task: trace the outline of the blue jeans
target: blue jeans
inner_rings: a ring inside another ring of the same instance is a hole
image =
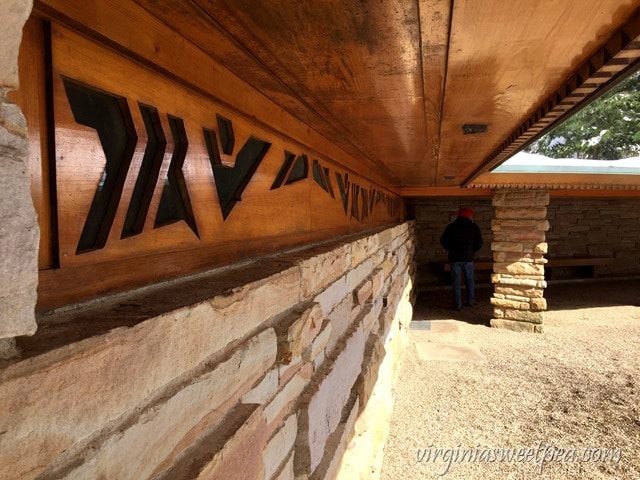
[[[454,303],[457,308],[462,307],[461,280],[462,273],[464,273],[465,280],[467,291],[467,300],[469,304],[475,304],[475,298],[474,267],[474,262],[451,262],[451,274],[454,296]]]

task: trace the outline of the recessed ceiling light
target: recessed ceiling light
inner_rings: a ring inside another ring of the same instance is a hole
[[[462,126],[463,134],[467,135],[470,134],[485,133],[487,130],[488,126],[485,124],[465,124]]]

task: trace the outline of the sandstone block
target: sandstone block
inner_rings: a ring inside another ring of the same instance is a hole
[[[269,404],[264,408],[264,416],[267,424],[271,424],[278,419],[283,417],[290,413],[294,402],[300,395],[309,383],[313,373],[313,366],[307,362],[294,377],[280,390]]]
[[[543,290],[536,288],[528,288],[524,286],[511,285],[511,286],[496,285],[494,289],[496,293],[504,294],[505,296],[510,295],[515,295],[530,298],[541,298],[543,295]]]
[[[382,307],[382,302],[380,300],[373,304],[368,304],[362,312],[362,321],[364,326],[364,330],[367,335],[372,332],[377,332],[377,327],[380,314]]]
[[[351,317],[352,301],[351,296],[343,299],[329,314],[327,318],[330,322],[332,327],[331,331],[331,335],[326,347],[328,353],[332,352],[340,339],[349,329],[351,322]]]
[[[314,471],[322,459],[328,438],[336,429],[340,423],[342,411],[348,400],[353,386],[361,370],[366,338],[363,325],[359,324],[343,342],[337,356],[330,369],[305,401],[307,407],[303,409],[299,417],[300,426],[295,456],[296,468],[296,473],[310,473]]]
[[[532,207],[528,208],[518,207],[497,207],[495,210],[495,215],[497,219],[535,219],[544,220],[546,219],[547,209],[544,207]]]
[[[213,478],[222,478],[232,480],[260,480],[264,478],[261,462],[247,462],[247,458],[259,458],[264,445],[267,429],[264,425],[259,409],[255,415],[242,423],[238,422],[239,426],[230,439],[214,454],[213,458],[202,470],[198,476],[197,480],[207,480]],[[167,476],[165,480],[170,480],[176,478],[189,478],[185,476],[192,473],[194,466],[190,466],[188,473],[183,477],[176,475]],[[211,458],[211,450],[203,449],[205,458]],[[221,437],[216,434],[212,440]],[[234,418],[232,413],[230,420]]]
[[[22,36],[22,31],[24,24],[29,16],[32,6],[32,2],[25,0],[3,4],[5,12],[2,19],[2,27],[0,30],[0,41],[3,47],[0,50],[0,83],[4,88],[13,90],[18,88],[19,83],[18,74],[18,54]]]
[[[525,296],[513,295],[506,295],[505,298],[509,300],[519,302],[523,302],[527,303],[531,300],[529,298]]]
[[[513,275],[540,276],[544,276],[544,266],[540,264],[534,264],[521,262],[505,263],[499,263],[495,262],[493,268],[494,272],[499,273],[505,273]]]
[[[545,298],[532,298],[531,301],[531,309],[537,311],[542,311],[547,309],[547,302]]]
[[[292,359],[289,363],[277,363],[278,381],[279,387],[282,387],[287,384],[292,377],[300,371],[304,363],[303,356],[297,356]]]
[[[493,252],[523,252],[523,248],[524,248],[522,243],[514,242],[491,242],[491,248]]]
[[[352,268],[358,265],[363,261],[371,256],[379,247],[379,239],[378,235],[371,235],[356,241],[351,244],[352,251],[351,256],[351,268]]]
[[[336,281],[315,297],[314,301],[320,304],[322,309],[323,315],[326,317],[352,290],[347,289],[346,276],[343,276]]]
[[[371,299],[373,292],[373,285],[371,280],[366,280],[359,286],[355,289],[354,294],[354,303],[362,305],[366,302]]]
[[[2,171],[0,178],[0,269],[2,273],[0,281],[0,338],[10,338],[23,335],[32,335],[36,330],[35,309],[38,279],[38,253],[39,233],[37,220],[30,192],[28,170],[26,166],[28,151],[26,122],[18,106],[5,102],[0,91],[0,164]],[[25,2],[13,2],[5,5],[11,14],[4,11],[1,31],[2,45],[0,52],[0,60],[7,60],[6,64],[0,61],[1,79],[7,80],[10,84],[0,84],[8,86],[15,80],[17,85],[17,50],[20,43],[22,26],[30,9]]]
[[[345,452],[348,447],[348,441],[353,432],[355,422],[360,411],[358,398],[356,398],[344,408],[343,415],[344,421],[341,421],[337,428],[330,436],[327,442],[327,449],[322,461],[310,477],[310,480],[316,480],[335,479],[340,469]]]
[[[517,321],[501,319],[490,319],[490,326],[496,328],[500,328],[510,330],[517,332],[526,332],[533,333],[535,330],[535,326],[533,323]]]
[[[370,258],[372,263],[372,267],[375,268],[379,267],[385,259],[386,257],[386,253],[384,249],[380,248],[374,253],[368,258]]]
[[[264,480],[271,480],[272,476],[277,472],[284,462],[289,456],[295,442],[297,431],[297,418],[295,414],[289,416],[284,422],[282,426],[269,440],[262,456],[264,470]]]
[[[514,263],[518,262],[527,263],[535,263],[535,259],[536,255],[532,255],[531,253],[517,252],[505,252],[499,251],[493,253],[493,260],[498,263]]]
[[[323,322],[322,309],[319,304],[315,303],[313,305],[302,312],[294,312],[283,319],[276,328],[278,336],[278,360],[282,363],[289,363],[295,357],[303,354],[306,349],[311,345],[314,339],[319,332]]]
[[[542,324],[542,312],[537,312],[518,310],[505,310],[505,319],[515,320],[537,324]]]
[[[550,224],[548,220],[542,220],[540,221],[536,221],[535,228],[537,230],[545,232],[549,230],[550,228]]]
[[[361,263],[356,267],[348,271],[346,275],[346,287],[349,292],[354,290],[359,285],[371,274],[372,270],[372,264],[371,259],[367,259]]]
[[[539,254],[544,254],[548,253],[548,244],[545,242],[541,242],[536,244],[533,248],[533,252]]]
[[[242,403],[251,404],[258,404],[262,405],[275,395],[279,385],[278,375],[278,370],[274,368],[268,371],[262,380],[243,396],[241,400]]]
[[[505,309],[528,310],[531,308],[528,302],[520,302],[511,300],[492,297],[490,300],[491,305]],[[506,313],[508,319],[508,310]]]
[[[549,191],[547,190],[505,191],[496,191],[493,196],[492,203],[493,207],[518,207],[541,206],[545,206],[549,204]]]
[[[330,251],[299,262],[301,274],[301,292],[303,298],[308,298],[334,282],[351,268],[351,260],[352,244],[347,244]]]
[[[310,350],[310,358],[304,358],[313,362],[315,370],[324,362],[326,352],[324,352],[332,336],[332,326],[329,320],[326,320],[320,332],[314,341]]]
[[[393,228],[389,228],[377,234],[379,248],[381,248],[385,246],[393,240],[394,236],[394,232]]]
[[[543,242],[545,239],[545,231],[523,229],[519,229],[513,229],[503,230],[494,234],[494,240],[504,242]]]
[[[71,478],[149,478],[158,467],[158,459],[164,459],[163,464],[170,465],[177,461],[182,450],[178,447],[183,439],[222,421],[228,408],[238,403],[242,395],[275,361],[275,331],[267,329],[236,350],[230,359],[220,364],[211,371],[192,379],[189,384],[167,399],[148,406],[122,431],[111,432],[90,458],[72,471]]]
[[[360,407],[365,407],[372,393],[378,379],[379,372],[381,365],[386,353],[383,343],[378,338],[372,337],[369,341],[365,353],[362,371],[356,383],[356,388],[360,402]]]
[[[191,438],[194,442],[174,464],[165,468],[163,463],[151,477],[157,480],[172,480],[178,478],[195,478],[199,479],[222,478],[236,480],[263,480],[262,462],[253,462],[249,465],[245,464],[247,458],[259,458],[263,450],[268,432],[260,411],[255,405],[240,405],[230,411],[222,423],[203,433],[200,438]],[[136,477],[115,477],[119,478],[138,478]],[[64,478],[75,478],[71,475]],[[95,477],[99,478],[112,478],[110,477]]]
[[[492,279],[492,283],[496,284],[507,285],[524,286],[542,288],[546,288],[546,282],[535,278],[515,278],[511,276],[500,274],[492,274],[491,279]]]
[[[272,479],[274,480],[305,480],[307,479],[296,479],[294,468],[294,459],[292,454],[290,456],[282,470],[281,470],[277,476]]]

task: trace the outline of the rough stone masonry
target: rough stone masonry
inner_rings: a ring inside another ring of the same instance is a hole
[[[36,327],[34,309],[36,300],[37,272],[37,248],[39,236],[35,211],[30,195],[28,175],[26,165],[28,146],[26,122],[19,108],[7,100],[7,94],[18,87],[18,71],[17,62],[22,28],[31,10],[31,1],[0,0],[0,93],[0,286],[0,359],[16,355],[14,336],[34,334]]]
[[[495,191],[492,204],[495,208],[495,218],[492,222],[493,241],[492,248],[494,262],[492,280],[494,291],[491,303],[494,307],[493,316],[490,322],[492,327],[505,328],[517,331],[542,332],[543,312],[547,306],[543,293],[546,283],[544,279],[544,266],[547,261],[544,257],[548,248],[545,238],[545,233],[549,228],[547,217],[547,206],[549,202],[549,190],[515,190],[505,189]]]

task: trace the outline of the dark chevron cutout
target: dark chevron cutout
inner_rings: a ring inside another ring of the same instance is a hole
[[[295,154],[291,153],[292,152],[285,151],[284,155],[285,159],[270,189],[271,190],[277,189],[281,186],[285,179],[295,159]]]
[[[361,197],[362,201],[361,212],[360,220],[363,221],[369,218],[369,191],[363,188],[361,188]]]
[[[342,204],[346,215],[348,214],[348,210],[350,190],[350,183],[348,179],[348,173],[345,173],[343,178],[342,174],[335,172]]]
[[[324,177],[328,190],[327,190],[331,197],[335,199],[335,196],[330,176],[330,172],[329,168],[323,168]]]
[[[322,168],[319,164],[318,160],[313,159],[313,178],[316,183],[324,190],[328,193],[328,189]]]
[[[219,115],[216,115],[222,150],[223,153],[227,155],[232,155],[233,153],[235,142],[235,138],[232,124],[231,120],[225,118]]]
[[[209,158],[212,168],[217,165],[217,166],[221,166],[222,164],[219,151],[216,134],[214,130],[203,128],[203,133],[208,153]]]
[[[140,104],[139,106],[147,134],[147,144],[125,220],[121,237],[124,238],[142,233],[160,171],[166,149],[167,141],[161,123],[160,117],[156,108]]]
[[[302,154],[296,158],[296,160],[293,166],[285,183],[288,185],[308,178],[308,169],[309,171],[308,159],[306,155]]]
[[[356,220],[360,220],[359,207],[359,202],[360,186],[356,184],[352,184],[352,190],[351,195],[352,199],[351,206],[351,218],[355,218]]]
[[[63,77],[64,86],[74,118],[78,123],[96,129],[106,160],[105,168],[100,179],[76,249],[76,254],[87,252],[104,247],[110,233],[137,141],[137,137],[128,105],[125,98],[102,91]]]
[[[182,220],[186,222],[198,238],[199,236],[195,218],[182,169],[188,148],[188,141],[183,119],[169,115],[168,118],[174,142],[174,150],[164,186],[160,203],[155,222],[156,228]]]
[[[283,183],[289,185],[308,178],[308,157],[304,154],[297,156],[289,151],[285,151],[285,159],[270,189],[273,190],[281,187]]]
[[[233,168],[225,165],[217,165],[212,162],[212,167],[221,210],[225,221],[237,202],[241,200],[241,196],[262,160],[272,144],[251,136],[245,143],[237,155]]]

